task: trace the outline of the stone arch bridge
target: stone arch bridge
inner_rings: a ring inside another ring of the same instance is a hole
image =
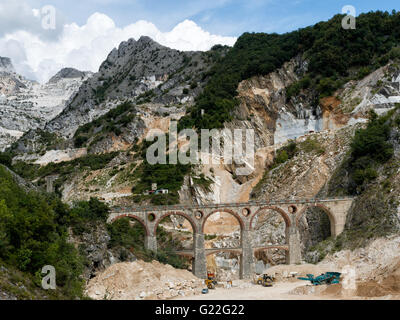
[[[343,232],[347,215],[354,200],[353,198],[336,198],[334,199],[307,199],[303,200],[259,201],[244,203],[217,204],[197,205],[189,206],[183,205],[154,207],[150,206],[142,207],[118,207],[112,209],[108,219],[108,223],[127,217],[138,221],[145,228],[145,245],[148,250],[157,251],[156,231],[159,224],[165,217],[172,215],[183,216],[191,224],[193,231],[193,249],[176,253],[193,257],[193,273],[200,278],[207,278],[206,256],[221,251],[241,254],[240,277],[244,279],[251,277],[254,271],[254,255],[255,251],[277,248],[285,250],[288,264],[301,263],[301,255],[299,225],[300,219],[307,209],[313,207],[318,207],[325,211],[329,218],[331,227],[331,236],[337,236]],[[237,219],[241,228],[241,246],[237,248],[225,248],[205,249],[204,227],[208,218],[214,214],[224,212],[229,213]],[[286,245],[268,246],[253,248],[252,243],[255,218],[265,210],[272,210],[280,214],[286,223]]]

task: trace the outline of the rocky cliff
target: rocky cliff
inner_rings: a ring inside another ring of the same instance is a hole
[[[15,70],[13,66],[10,58],[6,57],[0,57],[0,72],[5,73],[11,73],[15,72]]]
[[[120,100],[132,99],[138,102],[152,102],[170,106],[193,103],[194,98],[201,89],[204,82],[205,73],[209,68],[211,59],[208,55],[201,52],[182,52],[164,47],[147,37],[142,37],[137,41],[131,39],[120,44],[119,48],[112,51],[100,67],[99,72],[82,85],[74,99],[60,116],[47,124],[46,130],[60,134],[65,137],[72,137],[78,127],[95,119],[104,114],[115,106]]]
[[[145,123],[151,123],[154,116],[164,116],[170,114],[172,118],[176,120],[183,116],[189,106],[193,105],[195,97],[200,93],[209,76],[208,72],[215,61],[225,54],[227,47],[218,47],[208,52],[183,52],[164,47],[147,37],[142,37],[137,41],[131,39],[123,43],[112,51],[100,67],[99,71],[82,84],[77,93],[68,103],[66,108],[57,116],[45,125],[44,131],[69,142],[62,147],[74,147],[73,138],[78,128],[94,121],[105,115],[123,102],[128,101],[136,105],[136,112],[140,112],[141,118],[146,118]],[[41,131],[32,131],[20,140],[13,151],[19,153],[39,153],[47,150],[47,146],[40,142]],[[133,137],[131,133],[126,132],[128,144],[135,138],[140,139],[140,134]],[[135,119],[132,126],[137,127]]]
[[[65,107],[70,99],[77,91],[83,81],[90,77],[91,73],[83,72],[73,69],[63,69],[46,84],[41,84],[28,80],[14,72],[10,59],[2,57],[0,70],[0,151],[8,147],[29,130],[43,129],[47,122],[51,120],[59,114]]]

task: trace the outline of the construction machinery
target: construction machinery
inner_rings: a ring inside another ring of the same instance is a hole
[[[257,275],[255,279],[254,278],[254,283],[260,285],[261,285],[265,287],[272,287],[275,280],[275,278],[267,274],[262,274],[264,275]]]
[[[340,283],[340,279],[341,273],[335,272],[327,272],[323,274],[320,274],[322,275],[316,277],[315,278],[313,274],[307,274],[307,277],[300,277],[297,279],[309,281],[314,285],[319,285],[328,284],[328,285],[332,284],[336,284]]]
[[[205,281],[205,285],[206,285],[208,289],[215,289],[216,285],[217,285],[217,281],[215,279],[215,274],[210,272],[208,272],[207,275],[207,279]]]

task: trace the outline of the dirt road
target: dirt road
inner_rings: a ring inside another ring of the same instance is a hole
[[[299,281],[289,282],[281,282],[274,284],[274,286],[268,288],[256,285],[247,284],[243,282],[238,287],[234,287],[230,289],[220,288],[214,290],[210,290],[208,294],[177,298],[176,300],[315,300],[340,299],[322,294],[305,295],[290,293],[293,290],[299,287],[304,287],[306,282],[299,280]],[[244,284],[247,287],[243,287]]]

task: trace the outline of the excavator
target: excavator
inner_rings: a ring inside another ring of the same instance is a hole
[[[215,279],[215,274],[210,272],[208,272],[207,275],[207,279],[205,281],[205,285],[206,285],[208,289],[215,289],[216,285],[217,285],[217,281]]]

